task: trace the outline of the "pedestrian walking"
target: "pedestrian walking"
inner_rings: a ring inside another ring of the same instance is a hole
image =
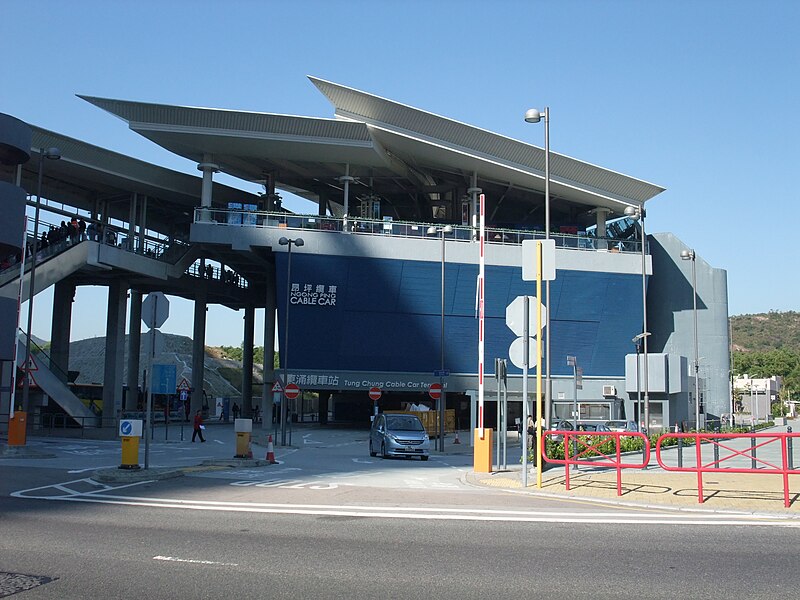
[[[194,429],[192,437],[192,443],[194,443],[196,437],[199,436],[201,442],[205,442],[202,432],[205,428],[202,417],[201,410],[197,410],[194,419]]]

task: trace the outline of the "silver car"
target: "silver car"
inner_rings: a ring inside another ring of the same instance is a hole
[[[369,447],[370,456],[376,456],[379,452],[383,458],[394,456],[419,457],[423,462],[429,459],[430,439],[417,415],[403,414],[381,413],[374,418],[370,432]]]
[[[607,421],[605,424],[611,431],[628,432],[637,432],[639,428],[638,427],[635,421],[627,420],[615,420],[611,421]]]

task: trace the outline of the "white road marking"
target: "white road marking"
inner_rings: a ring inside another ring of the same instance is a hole
[[[194,559],[184,559],[176,557],[162,556],[159,555],[152,558],[155,560],[175,562],[209,565],[232,566],[238,566],[238,563],[229,563],[213,561]]]
[[[357,458],[353,458],[352,460],[354,463],[365,464],[373,464],[374,461]]]
[[[617,512],[586,512],[507,510],[458,508],[378,506],[316,505],[208,501],[150,497],[123,496],[103,493],[112,489],[103,489],[86,493],[80,493],[70,489],[69,485],[77,482],[68,482],[63,484],[14,492],[12,496],[21,498],[106,504],[115,505],[248,513],[405,519],[419,520],[488,521],[531,523],[537,522],[564,523],[675,525],[702,526],[769,526],[791,528],[800,528],[800,520],[776,515],[710,513],[702,515],[679,512],[634,514],[628,513],[621,515]],[[29,493],[53,487],[69,491],[63,496],[36,496]],[[149,482],[139,482],[114,488],[116,490]],[[78,480],[100,485],[90,480]]]
[[[214,442],[219,444],[221,445],[225,445],[225,442],[221,441],[222,440],[215,439]]]
[[[73,470],[68,470],[67,473],[72,474],[76,474],[85,472],[98,470],[117,467],[120,465],[106,465],[104,466],[97,466],[88,468]]]

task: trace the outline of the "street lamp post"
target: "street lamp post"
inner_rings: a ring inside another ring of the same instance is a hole
[[[693,324],[694,346],[694,366],[695,400],[695,415],[696,429],[700,430],[700,406],[699,383],[699,359],[697,307],[696,268],[696,257],[695,250],[682,250],[681,255],[681,260],[691,260],[692,278],[693,306]]]
[[[57,160],[61,158],[61,154],[58,148],[39,148],[39,163],[37,187],[37,197],[35,207],[34,227],[29,284],[28,305],[25,358],[25,378],[23,382],[22,407],[23,412],[28,412],[30,381],[31,347],[32,324],[35,289],[35,278],[37,262],[38,244],[38,234],[44,165],[44,159]],[[23,249],[23,253],[27,252],[27,247]]]
[[[444,432],[446,400],[446,394],[444,382],[445,358],[445,234],[452,233],[454,229],[450,224],[440,228],[432,227],[428,227],[427,234],[430,235],[441,234],[441,316],[440,339],[440,384],[441,394],[439,400],[439,435],[438,444],[440,452],[444,452]]]
[[[283,246],[288,246],[287,253],[287,273],[286,298],[284,328],[283,369],[283,396],[281,404],[280,416],[281,424],[281,445],[286,446],[286,425],[288,405],[288,400],[286,396],[286,387],[288,384],[288,350],[289,328],[289,316],[291,288],[291,252],[292,246],[301,247],[304,245],[304,240],[298,237],[293,239],[284,237],[279,238],[279,244]]]
[[[643,339],[651,334],[648,332],[644,332],[639,334],[632,339],[636,349],[636,368],[637,402],[637,418],[640,428],[642,421],[642,393],[639,374],[640,373],[639,360],[641,341]]]
[[[545,239],[549,241],[550,235],[550,121],[549,107],[544,107],[543,112],[533,108],[527,110],[524,118],[527,123],[537,123],[544,119],[545,139]],[[544,335],[545,347],[545,415],[546,423],[549,424],[552,412],[551,366],[550,355],[550,317],[552,310],[550,303],[550,279],[545,281],[545,305],[547,309],[545,320],[545,331]]]
[[[643,317],[642,334],[643,360],[644,432],[648,432],[650,424],[650,417],[648,367],[648,337],[646,291],[646,245],[645,222],[646,213],[643,202],[639,207],[629,206],[624,209],[624,215],[640,223],[641,268],[642,284],[642,303]]]

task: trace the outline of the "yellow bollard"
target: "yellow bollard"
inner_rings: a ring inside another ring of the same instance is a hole
[[[250,443],[252,431],[252,419],[237,418],[234,423],[234,427],[236,434],[236,451],[235,458],[246,458],[251,457]]]
[[[235,458],[248,458],[248,454],[250,449],[250,444],[251,432],[236,432],[236,453]]]
[[[119,469],[139,469],[138,459],[139,455],[139,440],[142,434],[142,420],[130,419],[124,419],[120,421],[119,434],[121,438],[122,452],[122,460]]]
[[[493,469],[492,453],[493,445],[493,430],[489,428],[484,428],[484,436],[482,440],[480,437],[480,429],[476,428],[474,431],[474,472],[479,473],[490,473]]]

